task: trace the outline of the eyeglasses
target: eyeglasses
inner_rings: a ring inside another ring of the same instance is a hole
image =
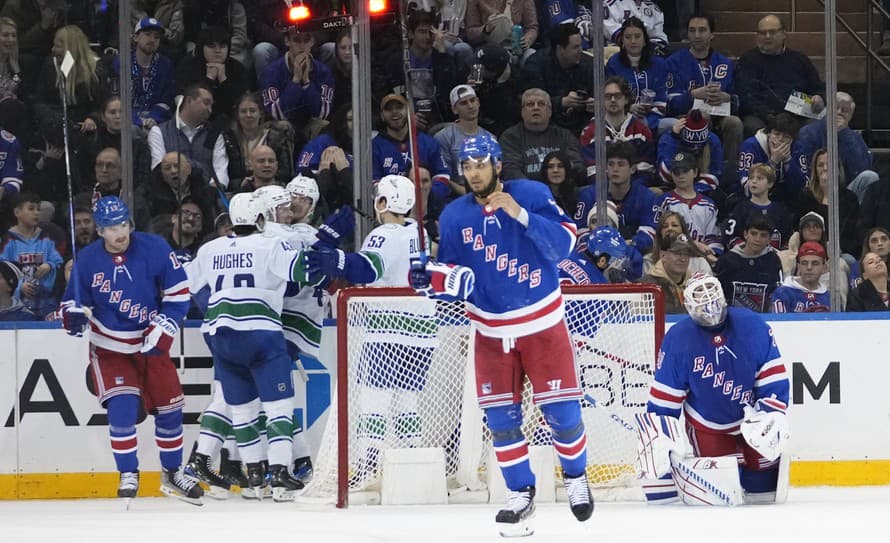
[[[185,209],[181,209],[180,212],[183,217],[201,217],[202,215],[201,211],[195,212]]]
[[[619,100],[624,97],[624,93],[605,93],[604,96],[605,100],[610,101],[615,101]]]
[[[542,108],[546,108],[551,106],[550,102],[546,100],[538,100],[536,101],[529,101],[523,103],[523,107],[533,108],[536,107]]]

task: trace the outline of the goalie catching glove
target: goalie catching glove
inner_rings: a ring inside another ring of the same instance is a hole
[[[412,288],[419,294],[435,299],[439,299],[448,301],[465,300],[472,294],[474,288],[475,276],[471,268],[460,266],[455,266],[424,261],[420,259],[412,259],[409,274],[409,282]]]
[[[173,340],[179,329],[179,327],[175,321],[160,312],[152,318],[149,325],[143,333],[143,344],[139,352],[151,355],[156,355],[168,353],[172,345]]]
[[[790,436],[785,413],[782,404],[773,398],[759,399],[754,407],[748,406],[744,407],[745,416],[740,428],[741,433],[746,442],[758,453],[769,461],[773,461],[780,457]]]

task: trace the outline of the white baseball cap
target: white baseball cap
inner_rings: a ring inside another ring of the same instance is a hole
[[[464,98],[468,96],[477,96],[476,91],[470,86],[465,84],[461,84],[454,87],[451,91],[449,96],[450,100],[450,103],[452,107],[457,103]]]

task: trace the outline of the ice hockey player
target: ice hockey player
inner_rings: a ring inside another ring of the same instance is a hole
[[[261,405],[265,412],[270,484],[274,501],[292,501],[304,484],[291,476],[294,389],[291,374],[291,363],[282,331],[281,316],[283,299],[288,282],[306,284],[302,252],[297,250],[288,242],[260,231],[266,227],[265,217],[258,212],[251,195],[243,192],[232,197],[229,210],[234,235],[218,238],[202,246],[188,269],[190,291],[194,294],[209,286],[210,298],[201,330],[214,358],[216,377],[221,382],[225,403],[231,407],[233,427],[240,457],[247,465],[247,483],[261,498],[265,481],[265,474],[259,415]]]
[[[564,284],[577,285],[582,285],[626,282],[627,274],[625,269],[627,248],[625,241],[617,230],[609,226],[599,226],[588,236],[587,243],[582,247],[577,248],[566,258],[558,263],[560,282]]]
[[[444,286],[459,286],[455,295],[467,299],[467,313],[475,325],[474,349],[477,396],[493,438],[497,459],[509,492],[507,506],[496,514],[496,522],[503,536],[521,536],[533,534],[535,476],[530,467],[528,443],[522,431],[522,382],[527,375],[533,387],[533,400],[540,407],[552,431],[552,440],[561,465],[571,509],[579,522],[590,518],[594,506],[586,475],[586,437],[581,416],[579,380],[572,345],[564,318],[564,304],[559,284],[557,264],[569,255],[576,241],[575,224],[555,202],[547,187],[531,180],[500,181],[501,158],[498,143],[487,137],[466,138],[459,157],[470,192],[447,205],[440,218],[439,264],[412,263],[411,286],[424,292],[432,285],[437,292]],[[475,285],[466,279],[469,269],[475,275]]]
[[[128,206],[116,196],[106,196],[95,203],[94,218],[99,238],[79,252],[61,306],[63,325],[70,335],[81,336],[88,326],[90,330],[90,375],[100,402],[107,410],[112,450],[120,476],[118,496],[129,499],[136,496],[139,483],[136,425],[140,404],[155,418],[155,437],[162,467],[161,492],[195,505],[201,505],[203,492],[197,482],[182,472],[183,394],[176,368],[169,356],[170,347],[189,306],[187,276],[169,244],[157,235],[134,231]]]
[[[661,346],[646,413],[635,417],[640,437],[639,462],[644,490],[649,503],[664,503],[681,499],[688,504],[735,505],[743,503],[768,503],[784,501],[788,483],[786,446],[788,434],[785,412],[789,399],[789,379],[770,328],[758,314],[742,307],[728,307],[721,285],[716,278],[698,273],[687,282],[683,300],[690,316],[669,329]],[[686,433],[691,444],[691,456],[687,456],[679,415],[685,413]]]
[[[415,447],[421,445],[422,429],[418,411],[419,394],[425,383],[433,350],[436,346],[434,334],[427,333],[435,327],[435,302],[422,298],[407,304],[401,304],[398,311],[406,317],[397,323],[390,319],[381,319],[367,330],[360,363],[362,368],[358,427],[364,429],[360,437],[361,460],[351,484],[356,487],[365,486],[376,479],[379,458],[389,426],[395,429],[394,433],[399,447]],[[334,278],[344,278],[352,283],[374,287],[383,286],[407,286],[411,260],[421,255],[417,221],[408,217],[415,204],[415,186],[408,178],[400,175],[386,175],[377,184],[375,199],[375,212],[379,225],[367,235],[358,253],[345,253],[340,249],[307,253],[310,277],[317,273]],[[417,326],[406,330],[397,325],[410,321]],[[430,238],[427,232],[425,236],[428,252]],[[417,334],[418,330],[426,330],[425,334]]]

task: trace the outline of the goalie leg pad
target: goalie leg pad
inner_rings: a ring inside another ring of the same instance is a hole
[[[493,448],[507,488],[514,491],[527,487],[535,487],[535,478],[530,466],[528,444],[521,429],[522,413],[520,404],[513,404],[509,406],[493,407],[485,409],[487,425],[492,433]]]
[[[671,466],[670,453],[675,452],[681,458],[685,457],[689,448],[679,420],[673,417],[659,415],[652,413],[639,413],[634,416],[634,420],[637,430],[638,443],[637,450],[637,462],[638,474],[641,479],[660,481],[665,474],[671,473]]]
[[[684,503],[688,505],[711,505],[734,506],[744,504],[744,495],[739,478],[738,461],[734,456],[712,457],[698,457],[682,458],[672,451],[670,455],[673,477],[678,491]]]
[[[673,475],[670,472],[659,478],[641,478],[640,483],[648,505],[662,505],[676,502],[680,500],[678,491],[673,479]]]

